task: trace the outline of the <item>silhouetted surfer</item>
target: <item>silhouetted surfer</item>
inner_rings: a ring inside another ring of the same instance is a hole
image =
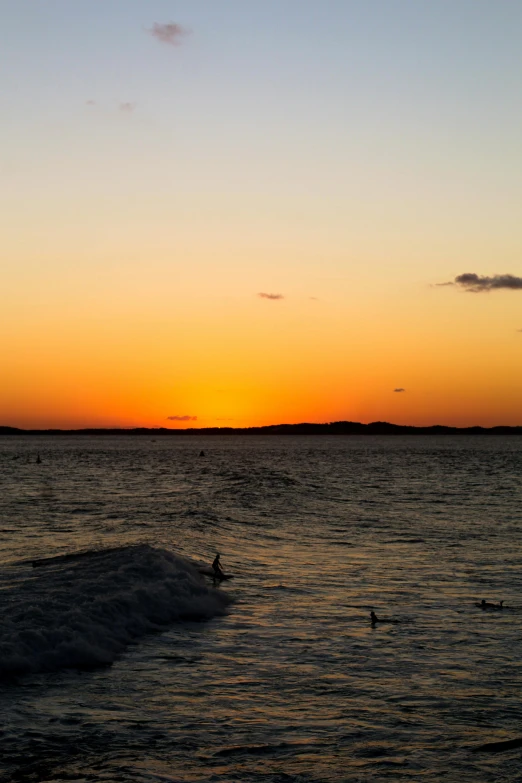
[[[484,599],[483,598],[480,604],[480,608],[485,609],[493,609],[502,610],[503,608],[503,600],[496,604],[488,602]]]
[[[394,619],[385,617],[383,618],[378,618],[373,609],[370,613],[371,623],[374,627],[377,622],[390,623],[398,623],[401,621]]]
[[[201,449],[199,456],[201,457],[205,457],[205,452],[202,450]]]
[[[217,553],[212,564],[212,568],[214,573],[214,579],[222,579],[224,575],[223,571],[220,564],[220,555],[221,554]]]
[[[41,464],[42,461],[40,457],[39,453],[38,453],[36,461],[36,464]]]

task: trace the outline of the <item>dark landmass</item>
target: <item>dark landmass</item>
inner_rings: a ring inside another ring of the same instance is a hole
[[[179,437],[195,435],[369,435],[522,435],[522,426],[499,426],[488,428],[478,426],[462,428],[438,425],[423,427],[397,425],[385,422],[374,422],[367,424],[344,421],[323,424],[306,423],[294,424],[282,424],[259,427],[239,428],[221,427],[176,429],[162,428],[91,428],[68,430],[54,429],[28,430],[0,425],[0,435],[86,435],[90,436],[115,435],[137,435]]]

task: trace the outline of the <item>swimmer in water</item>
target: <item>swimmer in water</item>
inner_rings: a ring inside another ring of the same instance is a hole
[[[398,624],[401,621],[396,619],[385,617],[378,618],[373,609],[370,613],[371,623],[373,627],[377,622],[384,623]]]
[[[484,601],[486,600],[484,599],[483,598],[480,604],[480,608],[485,609],[493,609],[502,610],[503,608],[503,600],[496,604]]]

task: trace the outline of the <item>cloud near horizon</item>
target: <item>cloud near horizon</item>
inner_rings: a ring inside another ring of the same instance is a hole
[[[522,290],[522,277],[515,276],[510,274],[497,275],[491,276],[480,276],[474,273],[464,273],[457,276],[453,282],[448,282],[437,284],[440,286],[459,286],[467,292],[477,293],[503,289],[508,290]]]
[[[197,421],[198,416],[182,415],[173,415],[167,417],[167,420],[174,421]]]
[[[167,23],[154,23],[152,27],[147,31],[160,42],[168,45],[175,46],[180,45],[184,37],[189,34],[190,31],[179,24],[172,22]]]
[[[261,292],[257,294],[259,298],[261,298],[271,300],[281,300],[285,298],[282,294],[278,294]]]
[[[125,113],[132,113],[136,107],[137,104],[133,102],[120,102],[119,107],[120,111],[121,111]]]
[[[396,388],[392,391],[394,391],[394,393],[401,393],[406,391],[405,388]]]

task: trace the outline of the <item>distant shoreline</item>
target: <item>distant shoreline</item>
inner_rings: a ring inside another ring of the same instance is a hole
[[[131,435],[168,437],[210,435],[351,435],[522,435],[522,426],[504,426],[486,427],[476,426],[463,428],[439,425],[424,427],[397,425],[386,422],[374,422],[367,424],[343,421],[324,424],[303,423],[295,424],[283,424],[244,428],[220,427],[178,429],[158,428],[93,428],[71,429],[24,429],[0,425],[0,436],[27,435],[83,435],[92,436],[115,435]]]

